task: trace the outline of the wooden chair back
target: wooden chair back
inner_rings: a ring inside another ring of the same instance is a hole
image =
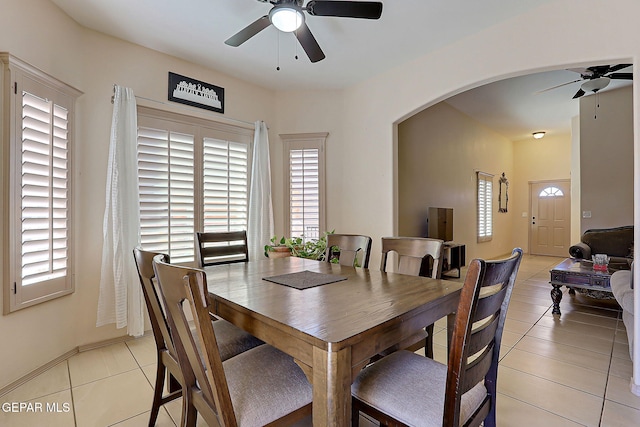
[[[169,324],[174,337],[176,350],[184,379],[183,396],[187,405],[193,405],[209,425],[236,426],[237,423],[213,327],[209,315],[206,278],[205,273],[200,270],[168,264],[160,257],[155,257],[154,267],[165,301]],[[195,321],[198,344],[190,328],[188,314],[187,303]]]
[[[154,257],[161,255],[165,262],[169,263],[169,256],[161,253],[146,251],[138,247],[133,249],[133,253],[149,316],[156,345],[160,349],[166,349],[176,359],[176,353],[169,330],[165,311],[159,292],[154,282],[155,274],[153,267],[153,261]]]
[[[224,264],[249,261],[247,235],[245,230],[241,231],[225,232],[195,232],[196,246],[196,259],[200,268],[211,265]]]
[[[496,395],[496,387],[499,352],[504,324],[510,299],[522,256],[522,250],[516,247],[509,258],[495,261],[473,260],[468,268],[458,307],[449,356],[443,426],[460,426],[460,406],[462,395],[483,381],[488,393],[484,400],[465,425],[478,426],[484,421],[484,427],[495,427]]]
[[[330,262],[335,257],[334,246],[339,252],[338,258],[341,265],[350,266],[356,266],[356,260],[359,267],[368,268],[372,242],[370,236],[346,234],[327,234],[327,246],[325,259]]]
[[[398,273],[416,276],[425,275],[427,265],[431,266],[430,278],[440,278],[442,271],[444,241],[438,239],[411,237],[386,237],[382,239],[382,253],[380,270],[386,272],[390,261],[390,254],[394,252],[397,254],[396,267],[394,271]]]

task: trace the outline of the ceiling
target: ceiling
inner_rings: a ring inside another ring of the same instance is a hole
[[[51,0],[78,23],[88,28],[205,66],[273,90],[308,89],[340,89],[351,85],[421,56],[552,0],[528,0],[524,2],[509,0],[460,1],[424,0],[384,1],[382,17],[378,20],[307,16],[305,20],[327,57],[316,64],[310,62],[292,34],[279,33],[272,25],[237,48],[224,45],[225,40],[269,11],[272,5],[255,0],[78,0]],[[571,117],[577,115],[578,101],[570,99],[579,87],[579,82],[534,96],[537,91],[575,79],[579,76],[572,71],[560,70],[500,81],[458,95],[448,100],[451,105],[511,139],[520,139],[539,129],[566,134],[569,130]]]

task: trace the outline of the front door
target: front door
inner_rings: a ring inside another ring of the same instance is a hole
[[[530,253],[536,255],[568,257],[570,244],[570,217],[571,209],[570,180],[555,181],[535,182],[530,183],[530,201],[531,211],[530,234]]]

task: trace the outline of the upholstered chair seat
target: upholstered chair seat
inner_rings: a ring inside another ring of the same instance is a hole
[[[310,404],[312,400],[312,390],[303,372],[291,357],[269,345],[262,345],[223,362],[224,369],[229,389],[230,396],[239,426],[263,426],[282,418],[300,408]],[[278,374],[286,372],[286,378]]]
[[[445,393],[448,366],[441,363],[402,349],[367,367],[356,379],[352,386],[352,395],[372,407],[410,426],[433,427],[442,427]],[[482,403],[487,395],[487,391],[482,381],[463,395],[461,399],[460,416],[461,426]]]

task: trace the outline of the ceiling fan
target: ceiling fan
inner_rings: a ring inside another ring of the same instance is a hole
[[[264,3],[271,3],[273,7],[268,14],[261,17],[225,41],[227,45],[237,47],[272,24],[282,32],[293,32],[309,58],[314,63],[326,58],[318,43],[305,22],[305,12],[313,16],[345,17],[369,19],[380,19],[383,5],[381,2],[367,1],[341,1],[309,0],[303,8],[304,0],[257,0]]]
[[[618,73],[617,71],[631,66],[633,64],[618,64],[616,65],[607,65],[593,66],[585,68],[572,68],[567,70],[579,73],[581,78],[546,89],[537,93],[540,93],[555,89],[560,87],[578,82],[583,81],[580,88],[575,94],[572,99],[579,98],[589,92],[596,93],[608,86],[611,79],[626,80],[633,80],[633,73],[629,72],[624,72]]]

